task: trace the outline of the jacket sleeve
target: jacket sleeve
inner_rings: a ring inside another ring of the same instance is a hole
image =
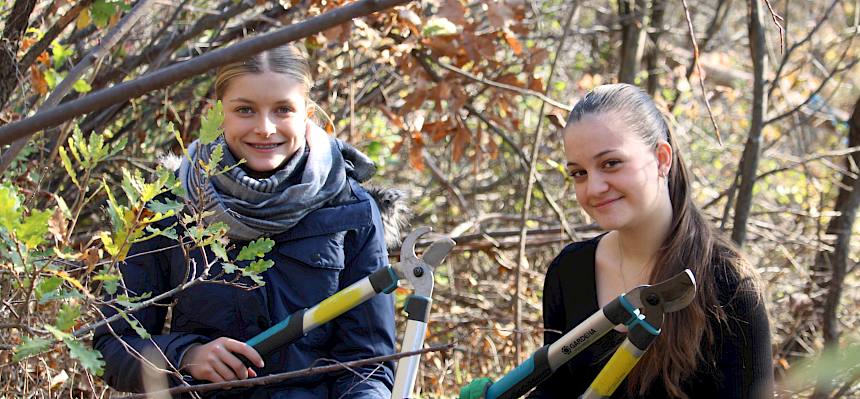
[[[744,281],[737,285],[736,293],[725,307],[727,318],[726,323],[721,323],[718,331],[719,349],[717,356],[717,366],[724,376],[720,385],[722,390],[716,397],[752,399],[774,398],[774,387],[770,328],[766,309],[763,301],[753,287]]]
[[[180,357],[191,344],[209,341],[206,337],[197,335],[176,333],[162,334],[170,298],[126,315],[131,320],[136,320],[148,334],[148,338],[141,337],[124,318],[120,318],[106,326],[99,327],[95,331],[93,341],[94,348],[102,353],[106,364],[103,378],[113,388],[121,391],[142,392],[149,379],[156,378],[160,380],[168,379],[168,386],[178,385],[180,381],[173,377],[166,377],[141,360],[142,356],[152,363],[168,370],[177,370]],[[116,295],[107,295],[105,299],[110,301],[121,295],[132,297],[154,297],[170,289],[168,251],[164,248],[173,244],[158,237],[133,245],[125,262],[120,263],[119,267],[122,277]],[[106,319],[118,313],[114,307],[106,305],[101,308]],[[171,364],[166,366],[165,361]]]
[[[392,295],[376,295],[376,296],[332,321],[335,323],[331,354],[337,361],[345,362],[393,354],[395,350],[394,300]],[[372,200],[372,224],[347,233],[344,246],[345,256],[345,267],[340,278],[340,290],[389,264],[380,216],[375,204]],[[387,362],[382,364],[365,366],[336,374],[331,389],[331,397],[344,398],[370,398],[389,399],[393,382],[393,362]]]

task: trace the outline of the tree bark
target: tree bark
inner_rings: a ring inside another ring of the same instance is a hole
[[[622,42],[620,59],[619,82],[634,84],[636,76],[639,71],[644,49],[645,37],[645,19],[647,1],[643,0],[623,0],[619,2],[619,13],[622,23]]]
[[[839,347],[840,328],[837,313],[843,290],[847,268],[852,232],[857,213],[857,209],[860,204],[860,179],[853,178],[847,174],[843,174],[839,191],[834,208],[838,215],[830,220],[826,231],[826,235],[835,237],[832,252],[822,250],[817,254],[815,266],[829,271],[830,279],[822,284],[827,290],[824,302],[822,318],[822,327],[825,350]],[[857,100],[849,124],[849,134],[848,143],[849,147],[860,145],[860,99]],[[823,399],[829,397],[832,387],[829,381],[819,380],[811,399]],[[860,153],[855,152],[851,154],[854,165],[860,165]],[[847,170],[851,170],[852,162],[847,162],[844,166]]]
[[[658,69],[662,63],[658,62],[661,56],[660,39],[663,33],[663,24],[666,6],[666,2],[660,0],[656,0],[652,2],[651,13],[651,18],[649,24],[654,30],[648,34],[651,44],[651,46],[646,57],[645,62],[648,73],[647,88],[647,92],[653,97],[659,87],[659,80],[660,76]]]
[[[28,26],[29,18],[36,4],[36,0],[17,0],[14,5],[5,24],[2,39],[0,39],[0,110],[4,107],[18,83],[18,76],[22,74],[18,68],[17,53],[20,47],[22,37]]]
[[[137,79],[121,83],[114,86],[65,103],[37,115],[12,123],[0,127],[0,145],[8,144],[19,138],[26,137],[40,130],[51,127],[80,115],[104,108],[113,104],[143,95],[148,92],[162,88],[195,75],[201,74],[226,63],[237,61],[266,50],[325,30],[349,20],[410,2],[412,0],[360,0],[271,33],[264,34],[228,47],[213,51],[191,60],[158,70]]]
[[[748,30],[750,53],[753,64],[753,91],[752,114],[749,133],[740,164],[741,174],[733,222],[732,240],[739,246],[743,246],[746,236],[746,225],[751,209],[753,192],[760,155],[761,137],[764,124],[764,115],[767,108],[767,94],[765,90],[765,72],[767,67],[768,59],[763,26],[763,11],[761,1],[757,0],[748,0]]]

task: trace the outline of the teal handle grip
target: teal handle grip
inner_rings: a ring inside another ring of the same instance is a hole
[[[548,345],[541,348],[537,351],[528,359],[501,379],[490,386],[487,392],[486,399],[507,399],[518,398],[548,378],[552,373],[548,360],[548,353],[549,347]]]

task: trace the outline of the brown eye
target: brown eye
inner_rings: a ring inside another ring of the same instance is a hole
[[[579,170],[572,170],[568,173],[569,175],[570,176],[576,179],[577,178],[585,177],[586,176],[586,172],[585,170],[581,170],[577,169]]]

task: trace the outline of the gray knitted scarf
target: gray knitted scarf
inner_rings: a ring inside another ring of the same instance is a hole
[[[216,146],[223,145],[224,152],[221,167],[235,165],[237,161],[225,144],[223,136],[209,145],[202,145],[196,140],[187,149],[195,167],[184,156],[179,169],[179,176],[186,193],[186,199],[195,204],[203,204],[203,211],[213,211],[205,219],[207,223],[224,222],[229,228],[228,237],[237,240],[251,240],[284,232],[296,225],[307,214],[324,206],[344,190],[348,189],[347,176],[364,183],[376,172],[375,165],[368,157],[348,144],[325,133],[321,128],[315,126],[307,133],[305,147],[299,149],[283,168],[266,178],[258,179],[250,176],[240,167],[236,167],[223,174],[208,178],[199,166],[199,161],[208,162]]]

